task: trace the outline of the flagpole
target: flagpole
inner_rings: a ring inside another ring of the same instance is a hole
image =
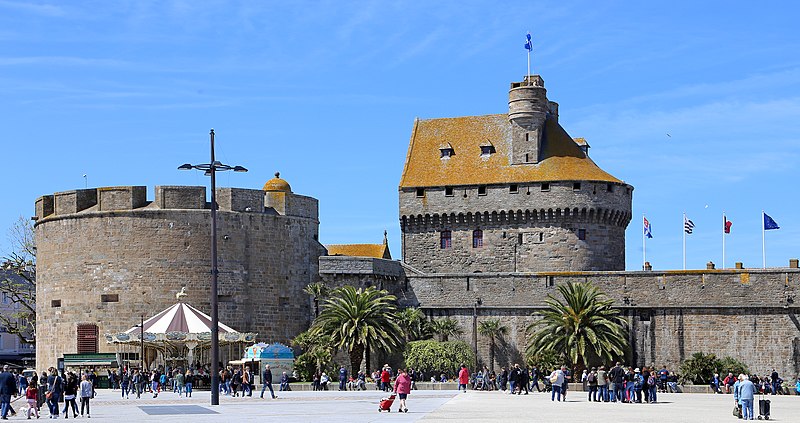
[[[683,228],[683,270],[686,270],[686,227],[685,229],[686,221],[686,215],[684,211],[683,216],[683,220],[682,224]]]
[[[643,212],[643,228],[642,232],[643,250],[643,270],[645,269],[646,261],[646,237],[644,223],[645,215]]]
[[[765,245],[765,219],[764,217],[765,213],[762,209],[761,223],[762,221],[762,268],[766,268],[766,264]]]
[[[725,211],[723,211],[723,218],[722,239],[722,269],[725,269],[725,247],[726,229],[727,221]]]

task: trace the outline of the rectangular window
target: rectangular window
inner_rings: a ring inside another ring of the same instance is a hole
[[[451,248],[452,244],[451,235],[451,231],[447,230],[445,230],[440,232],[440,248],[443,249]]]
[[[581,183],[577,182],[573,183],[573,190],[575,191],[579,191],[581,188]]]
[[[477,230],[473,231],[473,239],[472,237],[473,244],[473,248],[481,248],[483,245],[483,235],[482,230]]]
[[[524,244],[523,243],[523,234],[519,232],[517,242],[520,245]]]
[[[445,187],[445,196],[449,196],[450,197],[454,196],[454,192],[453,187]]]
[[[607,192],[613,192],[614,187],[613,184],[609,184],[611,183],[607,184]]]
[[[577,234],[579,240],[586,240],[586,229],[578,229]]]
[[[425,196],[425,189],[423,188],[416,188],[416,197],[421,198]]]
[[[515,194],[519,192],[519,188],[517,184],[511,184],[509,187],[509,192]]]
[[[61,300],[51,300],[51,307],[61,307]]]
[[[487,194],[487,191],[486,186],[478,186],[478,194],[479,196],[483,196]]]
[[[549,191],[550,189],[550,183],[545,182],[541,184],[541,191]]]
[[[94,324],[79,324],[77,327],[77,353],[81,354],[98,353],[98,327]]]
[[[3,292],[2,295],[2,303],[5,304],[9,304],[10,302],[10,298],[8,294],[9,293]]]
[[[101,301],[105,303],[114,302],[119,302],[119,295],[117,294],[101,294]]]

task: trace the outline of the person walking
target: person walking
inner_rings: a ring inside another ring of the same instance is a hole
[[[565,376],[563,370],[561,370],[565,368],[563,365],[561,369],[556,369],[550,374],[549,379],[552,385],[551,398],[551,402],[556,400],[561,401],[561,389],[565,381]]]
[[[187,371],[184,377],[185,389],[187,399],[192,397],[192,391],[194,380],[194,376],[192,370],[187,370]]]
[[[16,382],[12,373],[10,373],[8,365],[4,365],[3,368],[2,373],[0,373],[0,419],[6,420],[11,406],[11,397],[18,394]]]
[[[84,408],[86,413],[87,418],[90,418],[90,408],[89,403],[92,396],[92,391],[93,385],[88,379],[86,375],[82,375],[82,380],[80,384],[80,398],[81,406],[80,413],[83,418],[84,412]]]
[[[128,390],[130,381],[130,377],[127,371],[124,371],[120,376],[121,395],[123,399],[128,398],[129,398],[128,394]]]
[[[59,415],[59,403],[64,390],[63,386],[64,386],[63,378],[57,374],[55,368],[51,367],[49,370],[49,375],[47,380],[48,390],[46,396],[51,419],[56,419]]]
[[[66,374],[66,380],[64,390],[64,395],[65,405],[62,411],[67,419],[71,408],[74,418],[77,418],[78,410],[76,401],[78,386],[77,376],[72,371]]]
[[[185,384],[185,378],[183,372],[179,370],[175,375],[173,379],[176,386],[179,397],[182,397]]]
[[[742,403],[743,419],[746,420],[754,420],[753,409],[753,403],[756,391],[755,385],[750,381],[747,375],[743,375],[743,379],[739,387],[739,398]]]
[[[264,393],[266,389],[269,389],[272,399],[277,399],[274,393],[273,387],[272,386],[273,378],[270,366],[269,364],[266,364],[263,372],[262,373],[262,389],[261,393],[260,398],[264,399]],[[283,375],[286,375],[285,371]]]
[[[28,385],[25,394],[28,405],[27,418],[29,419],[31,418],[31,414],[33,411],[37,419],[40,417],[39,412],[37,401],[38,397],[38,387],[36,382],[31,381]]]
[[[395,381],[394,391],[399,397],[399,411],[408,413],[407,404],[407,397],[410,393],[411,389],[411,381],[409,376],[404,369],[399,369],[399,373]]]
[[[458,376],[459,384],[458,388],[460,392],[463,386],[464,393],[465,391],[466,393],[468,382],[469,384],[469,372],[467,368],[464,364],[462,364]]]

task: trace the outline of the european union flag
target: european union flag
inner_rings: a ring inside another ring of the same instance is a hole
[[[770,230],[779,229],[779,227],[775,220],[765,213],[761,212],[763,213],[763,220],[764,230]]]
[[[531,51],[532,51],[532,44],[531,35],[529,32],[526,37],[527,39],[526,43],[525,44],[525,49]]]

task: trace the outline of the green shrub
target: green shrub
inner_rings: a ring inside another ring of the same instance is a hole
[[[697,385],[709,384],[715,373],[719,374],[722,381],[729,371],[735,375],[742,373],[749,374],[748,366],[738,360],[728,356],[718,360],[715,354],[705,354],[701,352],[697,352],[692,355],[692,357],[684,361],[680,366],[680,382],[684,384],[689,383]]]
[[[406,366],[413,368],[428,375],[432,374],[437,375],[444,373],[450,377],[456,375],[461,364],[464,364],[471,368],[473,365],[475,357],[471,347],[462,341],[452,341],[442,342],[434,340],[425,340],[421,341],[408,342],[404,355]]]

